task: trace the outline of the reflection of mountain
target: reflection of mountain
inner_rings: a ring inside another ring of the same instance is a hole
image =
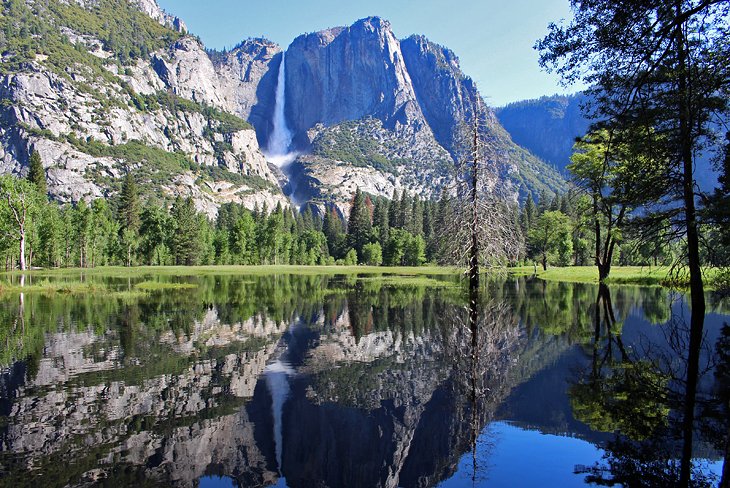
[[[127,347],[135,356],[123,353],[117,333],[70,332],[47,335],[45,352],[35,376],[14,388],[15,399],[4,395],[8,422],[3,432],[0,464],[9,482],[23,483],[28,468],[52,485],[80,484],[110,478],[126,485],[143,478],[163,485],[194,486],[198,478],[211,473],[235,477],[244,487],[273,484],[279,476],[277,457],[281,455],[281,472],[291,486],[307,486],[321,482],[333,486],[416,486],[435,483],[454,470],[459,456],[468,446],[469,424],[465,421],[469,408],[454,381],[455,370],[448,360],[446,329],[427,328],[417,333],[410,329],[374,331],[356,338],[352,334],[355,317],[346,305],[334,314],[311,313],[308,324],[293,326],[277,346],[281,327],[260,317],[236,324],[222,323],[213,307],[187,328],[188,334],[157,333],[151,338],[140,332]],[[281,406],[281,451],[277,450],[272,403],[275,397],[263,374],[267,364],[278,364],[285,344],[284,355],[297,373],[286,380],[290,389]],[[424,303],[387,307],[357,305],[359,312],[411,317]],[[442,450],[430,453],[428,438],[444,439]]]
[[[163,333],[155,343],[135,345],[139,356],[121,358],[118,338],[111,334],[98,336],[91,332],[58,333],[47,336],[45,355],[33,380],[15,386],[14,400],[1,410],[8,412],[8,422],[2,432],[2,452],[0,462],[5,470],[10,469],[13,477],[26,469],[39,469],[50,484],[49,472],[61,471],[60,484],[113,475],[119,464],[156,466],[169,458],[194,464],[168,473],[190,485],[220,458],[230,458],[225,450],[236,450],[247,458],[262,460],[248,422],[232,415],[253,393],[259,377],[276,347],[276,335],[263,335],[262,328],[276,333],[276,327],[269,321],[258,318],[234,325],[219,323],[209,312],[204,320],[196,323],[186,341],[175,340]],[[87,471],[99,459],[100,467]],[[154,469],[144,475],[156,477]],[[231,433],[237,442],[231,443]]]
[[[206,278],[192,295],[133,306],[109,317],[107,330],[74,326],[45,333],[40,360],[16,362],[0,379],[0,484],[77,486],[108,478],[118,485],[138,485],[143,480],[163,486],[196,486],[201,476],[224,475],[236,479],[241,486],[267,486],[285,481],[290,486],[434,486],[455,474],[475,437],[491,420],[500,419],[545,433],[565,434],[596,442],[606,438],[573,419],[566,391],[570,377],[588,359],[580,345],[590,343],[595,287],[518,282],[489,290],[493,300],[484,306],[475,343],[463,307],[445,295],[354,284],[342,293],[326,293],[327,285],[306,277],[245,283]],[[635,330],[652,326],[638,318],[636,304],[665,301],[667,296],[629,290],[614,295],[626,345],[639,340]],[[257,309],[247,298],[273,296],[286,306],[268,310],[274,299]],[[70,324],[84,323],[84,316],[71,316]]]
[[[571,406],[567,395],[568,383],[577,366],[586,361],[578,349],[561,349],[562,355],[556,357],[554,362],[546,364],[534,375],[516,387],[497,411],[497,418],[507,420],[521,428],[538,430],[544,434],[551,434],[576,436],[597,444],[607,439],[608,435],[595,432],[573,417]],[[540,402],[530,401],[540,397]]]

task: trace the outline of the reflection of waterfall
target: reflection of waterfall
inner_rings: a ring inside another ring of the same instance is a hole
[[[278,468],[281,475],[282,463],[283,441],[282,429],[283,411],[283,407],[289,395],[290,391],[288,376],[294,372],[287,363],[278,360],[267,366],[264,372],[268,389],[272,398],[272,413],[274,424],[274,438]]]
[[[285,66],[285,52],[282,52],[282,56],[278,74],[276,91],[275,96],[275,102],[273,122],[273,130],[270,136],[267,149],[265,154],[267,161],[279,167],[286,166],[296,158],[297,154],[289,151],[292,140],[292,135],[286,123],[285,108],[286,79]]]

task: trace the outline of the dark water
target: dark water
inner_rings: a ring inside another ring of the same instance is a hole
[[[470,323],[461,286],[434,286],[433,281],[314,276],[208,276],[89,277],[109,287],[113,293],[86,295],[30,293],[0,296],[0,486],[251,486],[334,487],[575,486],[610,483],[669,487],[679,471],[689,315],[683,296],[658,288],[615,287],[602,297],[597,286],[550,283],[527,279],[490,280],[484,291],[477,325]],[[708,296],[712,305],[707,316],[698,395],[693,474],[697,486],[716,486],[722,469],[727,422],[729,336],[722,335],[728,309]],[[141,280],[192,284],[192,288],[137,292],[136,284]]]

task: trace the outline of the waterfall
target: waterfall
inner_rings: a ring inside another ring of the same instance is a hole
[[[276,460],[278,465],[279,474],[281,475],[282,465],[283,441],[283,407],[290,393],[290,389],[288,377],[294,372],[287,363],[281,360],[277,360],[265,368],[264,374],[267,386],[272,399],[272,414],[274,425],[274,436]]]
[[[267,161],[279,167],[286,166],[296,158],[297,154],[289,151],[292,140],[292,134],[287,125],[285,113],[286,77],[285,66],[285,52],[282,50],[282,56],[278,74],[275,96],[275,102],[273,122],[273,130],[269,138],[267,149],[265,153]]]

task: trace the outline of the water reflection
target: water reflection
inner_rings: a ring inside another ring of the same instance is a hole
[[[1,298],[0,484],[27,486],[135,485],[192,486],[234,482],[239,486],[435,486],[441,483],[493,484],[495,473],[513,470],[512,484],[521,478],[523,465],[495,466],[504,445],[531,446],[537,442],[518,433],[550,433],[551,451],[563,446],[574,459],[573,469],[559,472],[555,482],[623,482],[639,475],[664,482],[676,473],[656,466],[674,466],[680,457],[682,395],[685,390],[686,346],[677,317],[687,317],[684,302],[659,288],[605,288],[524,280],[494,280],[487,282],[475,317],[459,286],[435,286],[431,283],[383,281],[366,277],[209,275],[193,277],[148,276],[139,280],[187,282],[195,287],[138,294],[133,279],[91,276],[86,280],[102,280],[116,292],[106,296],[38,295]],[[727,386],[720,329],[722,315],[708,315],[707,342],[718,346],[702,353],[695,456],[718,460],[726,453]],[[696,463],[695,480],[699,484],[709,471]],[[572,437],[599,447],[585,451]]]
[[[710,455],[713,450],[700,435],[703,429],[695,429],[694,422],[696,405],[705,402],[715,403],[716,397],[706,390],[707,377],[698,371],[711,371],[714,358],[711,351],[704,350],[698,342],[696,351],[691,351],[696,324],[687,322],[684,310],[672,310],[671,320],[659,327],[665,340],[659,341],[642,336],[639,349],[625,348],[623,337],[615,331],[617,321],[611,301],[611,291],[603,285],[599,288],[595,309],[595,333],[591,348],[591,365],[570,388],[569,392],[575,416],[596,431],[618,433],[606,445],[605,462],[579,469],[588,474],[586,482],[602,485],[635,485],[639,479],[642,486],[712,486],[715,479],[700,462],[692,461],[698,455]],[[689,424],[690,435],[683,435]],[[705,434],[709,423],[703,422]]]

